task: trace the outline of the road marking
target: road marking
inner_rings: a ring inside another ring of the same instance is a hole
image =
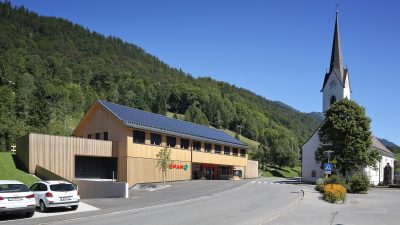
[[[270,223],[270,222],[279,218],[285,214],[286,212],[286,214],[290,212],[299,205],[302,200],[303,200],[305,193],[303,189],[301,189],[302,195],[300,199],[291,206],[287,208],[288,209],[282,211],[282,212],[274,216],[273,217],[262,222],[261,224],[265,224]]]
[[[140,208],[121,211],[109,213],[90,216],[63,220],[57,221],[53,221],[45,223],[41,223],[38,225],[54,224],[59,223],[76,221],[80,220],[91,219],[103,216],[116,215],[126,213],[134,212],[151,209],[159,208],[167,206],[174,206],[196,201],[213,197],[228,193],[234,191],[235,191],[246,186],[250,184],[251,183],[246,183],[242,185],[233,189],[224,191],[219,193],[216,193],[211,195],[199,197],[181,201],[163,204],[152,206]]]

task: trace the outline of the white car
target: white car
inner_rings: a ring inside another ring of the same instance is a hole
[[[35,201],[34,194],[22,183],[18,181],[12,180],[0,180],[0,215],[5,214],[23,213],[27,217],[32,217],[35,212]]]
[[[71,207],[72,210],[77,210],[80,200],[79,194],[75,188],[72,184],[66,181],[40,181],[33,184],[29,189],[34,193],[36,202],[36,206],[38,206],[42,212],[46,212],[48,208],[59,207]]]

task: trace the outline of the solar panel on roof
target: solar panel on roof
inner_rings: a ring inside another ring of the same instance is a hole
[[[161,115],[144,111],[137,109],[101,100],[97,101],[122,121],[126,125],[129,127],[136,128],[149,129],[153,131],[163,132],[170,134],[174,134],[201,140],[221,142],[225,144],[234,145],[242,147],[246,147],[243,143],[222,131],[217,129],[208,127],[201,125],[171,118]]]

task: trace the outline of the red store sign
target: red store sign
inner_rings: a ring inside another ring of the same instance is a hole
[[[169,169],[177,169],[186,170],[188,169],[188,165],[184,164],[186,165],[180,164],[169,164]]]

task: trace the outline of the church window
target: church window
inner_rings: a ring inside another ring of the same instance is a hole
[[[311,175],[312,177],[316,177],[316,171],[314,170],[312,170]]]
[[[336,97],[334,95],[331,97],[330,104],[331,105],[333,105],[336,101]]]

